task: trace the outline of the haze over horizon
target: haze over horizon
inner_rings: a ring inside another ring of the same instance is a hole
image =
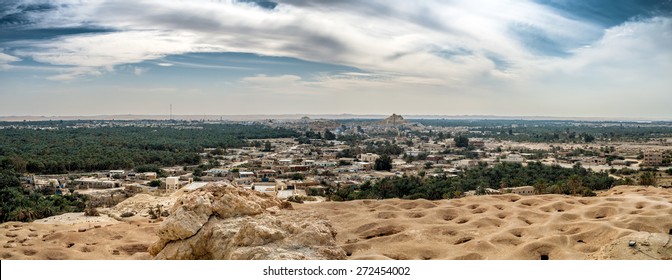
[[[446,1],[320,1],[289,0],[267,1],[243,0],[235,1],[63,0],[0,1],[0,116],[168,115],[172,103],[174,115],[364,114],[443,115],[537,116],[648,119],[672,119],[672,78],[672,1],[529,0],[525,1],[450,0]]]

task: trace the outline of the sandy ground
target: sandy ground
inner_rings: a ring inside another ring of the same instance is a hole
[[[317,211],[332,221],[338,233],[337,242],[341,244],[352,259],[539,259],[544,255],[551,259],[670,259],[672,255],[672,245],[670,231],[672,227],[672,190],[636,187],[617,187],[596,197],[588,198],[554,195],[529,196],[507,195],[469,197],[460,199],[435,201],[419,200],[372,200],[295,205],[295,208]],[[635,247],[627,246],[630,240],[636,240]]]
[[[590,198],[555,195],[525,196],[512,195],[474,196],[460,199],[435,201],[394,199],[294,204],[295,209],[317,212],[327,217],[338,232],[337,241],[346,251],[350,259],[539,259],[543,256],[554,259],[672,259],[672,189],[620,186]],[[149,259],[148,246],[159,239],[155,235],[160,220],[151,220],[141,215],[144,201],[152,205],[161,201],[143,196],[136,196],[108,212],[137,211],[138,215],[118,220],[103,215],[99,217],[86,217],[79,213],[70,213],[28,223],[9,222],[0,225],[0,259]],[[175,198],[168,197],[162,202],[167,204]],[[631,240],[637,242],[634,247],[628,246]]]
[[[0,225],[0,243],[4,245],[0,250],[1,259],[96,259],[149,259],[150,257],[147,251],[148,246],[159,239],[154,235],[159,223],[138,219],[120,222],[108,217],[84,217],[83,213],[70,213],[29,223],[8,222]]]

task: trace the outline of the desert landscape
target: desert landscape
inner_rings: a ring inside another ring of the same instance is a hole
[[[439,201],[390,199],[291,204],[257,192],[211,184],[197,191],[181,191],[165,198],[139,194],[109,209],[102,209],[99,217],[88,217],[81,213],[71,213],[27,223],[10,222],[0,225],[0,258],[5,259],[323,259],[397,259],[488,260],[505,259],[517,260],[558,259],[591,260],[613,259],[668,260],[672,258],[672,190],[652,187],[620,186],[601,192],[595,197],[577,197],[551,194],[547,195],[523,196],[513,194],[478,196]],[[168,217],[153,218],[146,211],[157,205],[170,209]],[[122,213],[134,212],[132,217],[121,218]]]

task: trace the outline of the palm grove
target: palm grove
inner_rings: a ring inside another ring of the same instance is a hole
[[[21,187],[20,176],[25,173],[46,174],[69,174],[75,172],[87,172],[114,169],[145,169],[149,166],[194,165],[200,164],[201,159],[198,153],[206,147],[231,148],[244,146],[249,138],[267,138],[296,137],[295,131],[256,125],[224,124],[202,124],[188,129],[165,127],[143,127],[129,126],[85,128],[68,128],[76,122],[38,122],[30,124],[51,129],[0,128],[0,222],[12,220],[19,221],[28,221],[68,212],[83,211],[87,200],[87,196],[77,195],[56,195],[53,188],[34,191]]]

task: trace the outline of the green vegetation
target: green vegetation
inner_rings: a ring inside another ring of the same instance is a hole
[[[620,141],[627,140],[639,140],[644,141],[656,138],[672,137],[672,122],[658,122],[642,123],[638,122],[592,121],[546,120],[462,120],[440,119],[423,119],[421,120],[411,120],[427,126],[440,127],[466,127],[471,131],[479,131],[479,133],[467,133],[463,136],[472,137],[492,137],[498,140],[505,140],[556,143],[589,143],[598,140]]]
[[[330,199],[337,201],[359,199],[372,199],[401,198],[414,199],[421,198],[434,200],[439,199],[459,197],[467,191],[483,190],[487,188],[500,189],[501,187],[534,186],[538,193],[552,193],[592,195],[594,190],[601,190],[610,188],[616,182],[605,172],[593,172],[577,165],[572,168],[565,168],[558,166],[547,166],[540,163],[531,163],[526,166],[515,163],[504,163],[491,167],[481,165],[467,170],[463,173],[456,177],[428,177],[408,176],[387,178],[374,183],[367,182],[359,186],[335,189],[331,189],[328,194]]]
[[[305,176],[301,173],[294,173],[291,175],[291,179],[294,180],[304,180],[305,178]]]
[[[375,160],[374,166],[374,170],[380,171],[384,170],[389,172],[392,168],[392,160],[390,156],[386,155],[382,155],[381,157]]]
[[[11,170],[0,170],[0,222],[13,221],[19,221],[26,222],[68,212],[80,212],[84,210],[87,199],[87,196],[77,195],[55,195],[53,189],[47,189],[40,191],[30,191],[21,187],[17,174]]]
[[[50,188],[34,191],[22,187],[18,177],[23,173],[65,173],[79,171],[91,171],[135,168],[135,172],[156,172],[160,176],[164,175],[159,167],[178,164],[199,164],[201,159],[197,153],[208,147],[218,147],[214,154],[223,154],[225,148],[245,146],[245,139],[263,138],[295,137],[297,133],[286,129],[276,129],[259,125],[217,124],[182,124],[180,128],[166,127],[108,126],[90,128],[71,128],[72,126],[84,124],[93,125],[98,122],[71,122],[59,121],[59,122],[3,123],[21,128],[0,129],[0,222],[11,221],[29,221],[68,212],[80,212],[85,210],[88,197],[80,195],[64,195],[56,194],[56,188]],[[154,186],[160,185],[160,181],[156,180],[149,183]],[[86,213],[96,215],[89,207]],[[195,175],[202,173],[196,169]]]
[[[469,138],[465,136],[461,135],[454,138],[456,148],[457,147],[468,147],[469,143]]]
[[[78,171],[91,171],[115,169],[127,169],[145,165],[169,166],[179,164],[188,164],[195,165],[201,163],[198,153],[207,147],[227,148],[232,147],[241,147],[245,145],[245,139],[264,138],[296,137],[296,133],[287,129],[276,129],[259,125],[219,124],[200,124],[189,129],[165,127],[132,127],[67,128],[73,122],[53,123],[54,130],[17,129],[13,128],[0,130],[0,169],[13,169],[20,173],[24,172],[57,174]]]
[[[641,174],[639,178],[639,183],[640,185],[649,186],[655,186],[657,181],[657,175],[655,172],[647,171]]]

